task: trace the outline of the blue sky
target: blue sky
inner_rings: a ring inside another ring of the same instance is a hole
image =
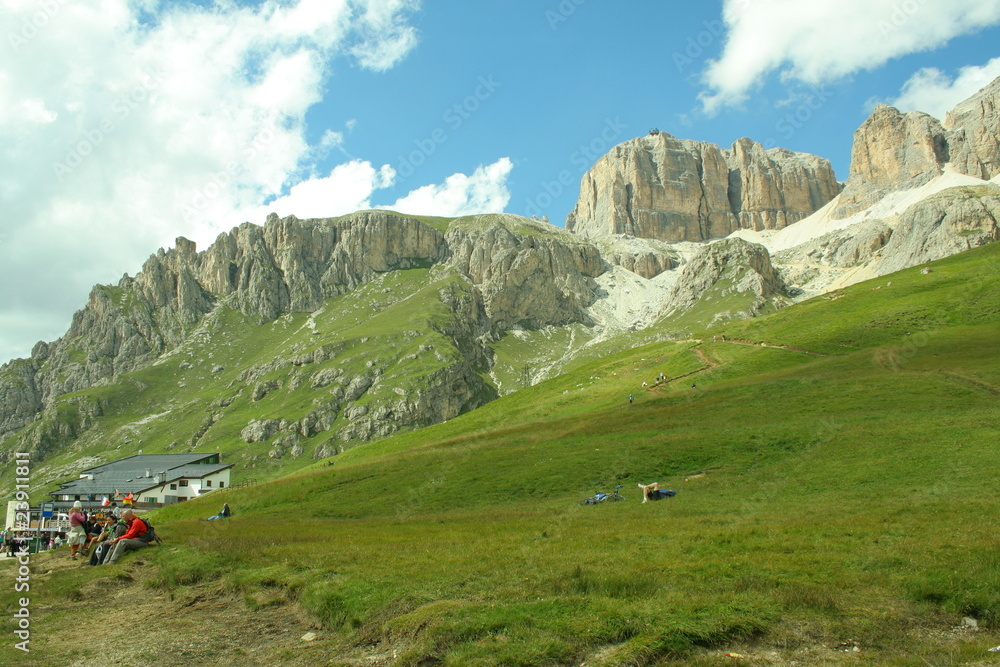
[[[544,215],[559,226],[575,204],[582,173],[612,145],[658,128],[675,136],[729,145],[739,137],[827,157],[842,181],[848,174],[852,134],[878,101],[939,115],[1000,74],[1000,0],[732,0],[698,3],[639,0],[303,0],[173,2],[110,0],[95,2],[0,0],[0,200],[5,214],[0,219],[0,361],[28,355],[36,340],[55,340],[68,329],[73,311],[84,306],[91,286],[137,273],[146,257],[184,235],[205,248],[219,234],[244,221],[260,224],[269,210],[306,217],[340,215],[360,208],[389,207],[417,214],[451,215],[491,211]]]

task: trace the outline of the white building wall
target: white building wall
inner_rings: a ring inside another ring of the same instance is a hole
[[[188,499],[196,498],[203,493],[222,488],[228,488],[230,484],[230,477],[231,467],[213,474],[208,475],[203,478],[186,478],[180,479],[142,491],[137,497],[138,502],[151,502],[164,503],[167,496]],[[181,486],[182,481],[187,482],[187,486]],[[172,485],[178,488],[172,489]]]

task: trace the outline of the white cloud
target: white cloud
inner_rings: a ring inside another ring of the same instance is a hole
[[[134,272],[155,247],[170,245],[178,234],[197,240],[202,247],[269,198],[279,195],[310,167],[316,153],[305,139],[305,113],[322,98],[333,59],[349,57],[364,68],[381,70],[397,62],[413,48],[417,35],[406,23],[417,2],[398,0],[266,0],[249,6],[228,1],[201,7],[193,3],[115,0],[40,3],[0,1],[3,57],[0,63],[0,154],[6,166],[0,173],[0,279],[1,359],[27,355],[36,339],[54,340],[68,328],[71,310],[81,307],[92,284],[116,281],[124,271]],[[351,162],[328,178],[357,176],[358,166]],[[288,198],[312,201],[307,188],[289,193]],[[370,181],[378,187],[388,177],[380,169]],[[321,142],[325,151],[337,145],[333,134]]]
[[[35,98],[33,99],[24,99],[19,103],[3,110],[4,116],[0,116],[0,121],[12,123],[37,124],[46,124],[54,122],[58,117],[57,113],[47,108],[43,100]]]
[[[333,217],[360,210],[372,208],[371,196],[375,190],[389,187],[394,182],[395,172],[388,164],[377,170],[368,161],[355,160],[335,167],[327,177],[306,180],[292,187],[288,194],[260,208],[248,218],[261,220],[270,212],[275,212],[281,217],[292,215],[301,218]]]
[[[492,164],[478,167],[471,176],[459,173],[448,176],[443,184],[423,186],[411,192],[386,208],[411,215],[452,216],[502,212],[510,200],[510,193],[507,187],[507,178],[514,165],[509,158],[504,157]]]
[[[364,33],[372,37],[359,43],[352,49],[352,53],[362,65],[377,71],[381,71],[391,68],[417,44],[417,31],[399,17],[405,16],[408,11],[416,8],[419,3],[414,0],[370,0],[360,18]],[[383,35],[389,38],[375,38]]]
[[[720,59],[710,61],[703,77],[707,89],[700,96],[705,112],[714,113],[724,106],[738,104],[771,73],[778,71],[784,80],[796,80],[813,85],[879,66],[896,57],[939,47],[952,38],[1000,22],[1000,0],[810,0],[725,0],[723,19],[726,29],[725,43]]]
[[[390,205],[372,205],[372,199],[376,192],[393,185],[396,174],[391,166],[383,165],[377,170],[369,161],[355,160],[336,166],[328,176],[306,180],[292,187],[289,194],[246,213],[248,219],[263,219],[271,211],[282,217],[293,215],[299,218],[332,217],[375,207],[413,215],[456,216],[503,211],[510,199],[507,180],[513,165],[509,158],[503,157],[494,163],[476,168],[471,175],[457,173],[447,177],[443,183],[419,187]]]
[[[344,133],[326,129],[319,143],[319,150],[326,152],[334,148],[342,146],[344,139]]]
[[[937,68],[924,68],[916,72],[903,86],[899,96],[888,103],[904,111],[919,110],[941,119],[957,104],[971,96],[1000,76],[1000,57],[995,57],[982,66],[968,66],[961,68],[953,79]]]

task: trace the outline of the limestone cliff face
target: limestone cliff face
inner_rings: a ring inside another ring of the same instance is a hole
[[[12,361],[6,368],[7,372],[0,382],[0,405],[4,406],[0,414],[0,437],[16,430],[33,419],[42,406],[42,393],[36,382],[39,363],[33,358]]]
[[[779,229],[810,215],[841,190],[827,159],[777,148],[768,150],[746,138],[738,140],[729,151],[714,144],[677,139],[664,132],[628,141],[613,148],[583,176],[579,201],[567,219],[566,228],[585,238],[598,239],[620,234],[666,241],[699,241],[724,237],[740,228]]]
[[[954,187],[943,190],[896,213],[880,218],[871,217],[845,228],[836,230],[775,254],[775,262],[782,278],[794,294],[806,297],[936,260],[986,244],[1000,240],[1000,187],[988,183],[983,185]]]
[[[650,250],[648,251],[632,252],[617,250],[607,254],[607,260],[611,263],[626,269],[644,278],[649,279],[678,266],[677,260],[663,253]]]
[[[448,231],[447,240],[452,253],[451,264],[481,289],[486,315],[500,329],[508,329],[515,325],[531,328],[586,320],[585,308],[595,299],[595,287],[592,279],[604,272],[604,262],[594,245],[580,243],[571,237],[560,239],[553,235],[532,235],[518,234],[505,226],[494,225],[483,228],[456,227]]]
[[[959,104],[946,115],[943,125],[947,133],[947,139],[949,146],[949,158],[955,169],[963,173],[986,180],[990,179],[1000,173],[1000,78],[997,79],[973,96]]]
[[[722,152],[715,144],[677,139],[665,133],[637,138],[615,146],[582,177],[580,196],[576,207],[567,219],[566,228],[583,237],[597,239],[617,234],[671,241],[698,241],[727,235],[736,229],[736,222],[729,204],[729,170]]]
[[[854,134],[850,175],[833,216],[842,218],[867,208],[890,192],[920,186],[941,172],[942,166],[948,159],[948,147],[943,126],[938,120],[922,112],[903,113],[888,105],[878,105],[870,116]]]
[[[18,363],[16,373],[0,375],[0,396],[11,396],[0,405],[0,436],[22,426],[57,396],[85,388],[147,364],[180,342],[222,298],[230,301],[245,314],[267,322],[286,312],[309,312],[319,307],[326,298],[350,290],[381,272],[430,265],[450,256],[443,234],[420,221],[380,212],[366,212],[338,220],[303,220],[270,216],[263,227],[247,223],[219,236],[209,249],[198,254],[194,242],[179,237],[175,249],[161,250],[149,258],[135,277],[124,276],[117,286],[95,286],[85,308],[75,313],[70,329],[62,339],[44,347],[44,359],[35,358],[31,364]]]
[[[731,150],[725,152],[730,171],[729,195],[731,207],[739,222],[739,228],[756,230],[781,229],[810,215],[828,202],[840,192],[840,185],[836,180],[829,162],[814,155],[794,152],[779,148],[765,150],[759,143],[743,138],[734,143]]]
[[[941,173],[947,163],[957,172],[988,180],[1000,173],[1000,77],[946,114],[944,123],[922,112],[903,113],[891,106],[879,105],[855,133],[849,179],[834,214],[835,218],[843,218],[869,207],[890,192],[918,187]]]
[[[408,218],[374,211],[359,213],[342,220],[300,220],[292,216],[280,219],[272,213],[263,227],[247,223],[227,234],[220,235],[208,250],[191,259],[192,273],[207,292],[222,297],[233,296],[244,314],[270,320],[284,312],[308,312],[320,307],[327,298],[351,290],[380,273],[438,263],[448,257],[448,249],[442,234],[430,226]],[[178,254],[189,248],[181,239],[178,243]]]
[[[873,264],[872,272],[876,275],[883,275],[955,254],[988,243],[1000,241],[1000,198],[994,186],[951,188],[914,205],[901,214],[895,230],[879,257]]]

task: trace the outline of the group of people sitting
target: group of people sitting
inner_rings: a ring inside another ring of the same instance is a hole
[[[68,514],[70,527],[66,541],[71,549],[70,557],[74,560],[89,556],[89,565],[115,564],[124,552],[145,548],[154,542],[158,542],[158,538],[149,523],[136,515],[133,509],[127,508],[119,511],[116,504],[106,516],[103,523],[90,520],[80,501],[76,501]],[[216,515],[211,516],[208,520],[229,518],[233,513],[228,504],[224,503],[222,510]]]
[[[69,516],[70,528],[66,542],[71,546],[71,559],[76,560],[89,554],[89,565],[115,564],[124,552],[143,548],[156,541],[156,537],[148,523],[136,515],[130,507],[120,511],[120,518],[110,517],[104,525],[91,523],[80,502],[76,501],[70,511]]]

